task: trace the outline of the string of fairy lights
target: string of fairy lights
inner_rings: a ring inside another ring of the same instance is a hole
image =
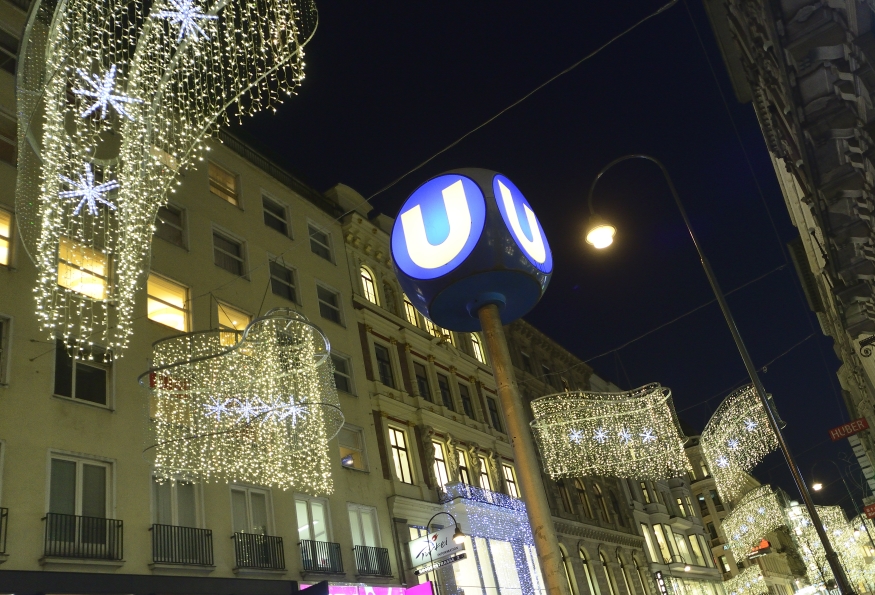
[[[205,139],[233,117],[238,119],[264,109],[275,109],[304,79],[303,47],[316,29],[317,14],[312,0],[257,0],[250,2],[195,0],[108,0],[98,9],[88,0],[41,0],[31,12],[22,43],[17,84],[19,157],[16,207],[22,241],[38,270],[35,292],[37,318],[42,329],[72,347],[86,347],[97,342],[119,357],[130,340],[134,298],[148,271],[150,243],[156,212],[179,183],[179,174],[205,151]]]
[[[735,576],[723,582],[723,586],[727,595],[767,595],[770,593],[769,586],[763,576],[761,568],[758,564],[753,564],[742,570]]]
[[[340,430],[344,421],[334,381],[328,342],[322,333],[301,315],[286,308],[273,310],[246,327],[237,341],[237,332],[211,331],[184,334],[157,342],[153,349],[153,366],[140,380],[148,383],[152,394],[151,416],[155,443],[146,450],[154,457],[155,474],[158,481],[240,481],[324,495],[332,491],[328,443]]]
[[[787,521],[782,507],[775,492],[771,486],[764,485],[753,489],[741,498],[722,522],[722,528],[729,541],[729,546],[736,560],[741,560],[770,532],[782,526],[786,525]]]

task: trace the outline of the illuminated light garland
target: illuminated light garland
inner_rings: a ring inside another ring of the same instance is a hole
[[[682,433],[672,404],[670,390],[657,384],[650,384],[632,391],[616,393],[568,392],[542,397],[531,402],[535,420],[531,425],[547,473],[554,479],[595,475],[648,480],[655,480],[675,477],[692,471],[683,446],[685,439]]]
[[[743,496],[722,522],[723,533],[728,537],[730,548],[736,560],[743,560],[754,547],[770,532],[787,525],[783,507],[779,502],[776,494],[770,486],[764,485],[752,490]]]
[[[15,213],[25,249],[37,267],[36,314],[40,328],[51,337],[83,349],[96,342],[118,357],[129,343],[135,297],[147,276],[156,213],[179,184],[178,174],[202,157],[206,139],[222,125],[264,109],[274,109],[301,84],[304,76],[303,48],[316,29],[317,15],[313,0],[105,0],[97,4],[89,0],[34,0],[22,40],[16,84],[18,119],[18,170]],[[59,253],[64,244],[103,261],[100,274],[85,270],[89,285],[102,284],[101,291],[81,292],[75,283],[59,284],[62,262]]]
[[[155,443],[146,450],[154,457],[155,473],[159,480],[238,481],[323,494],[332,492],[328,441],[338,433],[343,423],[326,338],[303,316],[287,309],[276,309],[253,321],[242,333],[239,342],[230,347],[222,344],[229,331],[211,331],[185,334],[159,341],[153,347],[153,368],[141,377],[141,383],[148,379],[153,398],[152,420]]]
[[[752,386],[748,385],[732,393],[725,398],[709,421],[701,435],[700,442],[704,455],[713,475],[718,492],[724,501],[733,502],[742,496],[749,483],[748,472],[768,454],[778,447],[777,439],[770,427],[767,413]]]
[[[754,563],[734,577],[724,581],[723,588],[727,595],[769,595],[769,587],[763,576],[759,565]]]

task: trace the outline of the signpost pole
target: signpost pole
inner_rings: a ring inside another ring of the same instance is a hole
[[[533,442],[523,409],[498,308],[496,304],[486,304],[477,311],[485,339],[486,347],[491,362],[501,404],[504,410],[510,439],[513,449],[523,495],[547,591],[551,595],[571,595],[562,567],[562,558],[543,484],[541,480],[541,473]]]

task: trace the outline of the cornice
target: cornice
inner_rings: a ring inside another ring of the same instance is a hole
[[[630,535],[604,529],[592,527],[588,525],[573,523],[564,520],[560,521],[554,520],[554,525],[557,532],[563,535],[589,539],[602,543],[610,543],[624,546],[632,548],[643,548],[644,542],[642,537]]]

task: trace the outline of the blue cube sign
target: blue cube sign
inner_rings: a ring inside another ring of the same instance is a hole
[[[531,206],[516,186],[503,175],[484,169],[463,169],[442,174],[424,183],[406,201],[396,219],[391,238],[392,253],[397,275],[404,290],[416,308],[441,327],[459,331],[474,331],[480,329],[475,310],[489,302],[500,305],[502,321],[506,323],[525,314],[537,303],[547,286],[552,270],[552,255],[543,230]]]

